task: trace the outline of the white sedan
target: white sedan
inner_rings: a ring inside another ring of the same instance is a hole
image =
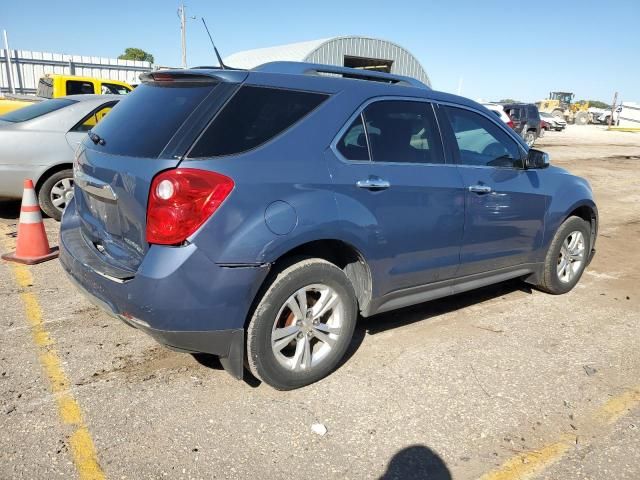
[[[563,119],[544,112],[540,112],[540,118],[549,125],[549,128],[557,131],[561,131],[566,128],[567,122]]]

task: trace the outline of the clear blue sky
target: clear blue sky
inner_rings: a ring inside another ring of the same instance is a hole
[[[405,47],[416,56],[430,75],[434,88],[455,93],[462,76],[462,94],[475,99],[513,98],[531,101],[544,98],[550,90],[575,91],[577,98],[590,98],[610,102],[615,90],[619,91],[623,100],[640,101],[640,0],[564,0],[549,2],[496,1],[492,0],[406,1],[398,0],[387,2],[353,0],[281,1],[241,1],[185,0],[188,14],[206,18],[222,56],[241,50],[340,35],[365,35],[391,40]],[[33,0],[26,2],[0,0],[0,28],[8,31],[11,48],[116,58],[127,47],[139,47],[153,54],[158,64],[180,66],[180,31],[176,11],[180,0],[134,0],[127,2],[108,2]],[[187,27],[188,63],[193,65],[214,63],[210,46],[200,21],[190,20]]]

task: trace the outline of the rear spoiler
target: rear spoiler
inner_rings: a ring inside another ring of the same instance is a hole
[[[244,81],[248,75],[247,71],[226,70],[190,69],[188,70],[162,70],[144,73],[139,76],[141,83],[169,84],[174,82],[178,83],[199,84],[207,84],[224,82],[225,83],[240,83]]]

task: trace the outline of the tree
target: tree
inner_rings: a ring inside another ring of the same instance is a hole
[[[129,60],[146,61],[154,64],[154,56],[151,54],[141,49],[137,48],[126,48],[125,53],[119,56],[118,59],[125,60]]]
[[[522,103],[518,101],[510,98],[506,98],[508,99],[502,99],[498,102],[501,103]]]

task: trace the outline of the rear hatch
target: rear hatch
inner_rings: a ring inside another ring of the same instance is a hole
[[[74,167],[76,209],[80,218],[81,232],[86,242],[101,254],[101,258],[111,266],[123,272],[135,273],[149,247],[146,238],[146,216],[150,185],[155,175],[162,171],[177,167],[182,157],[206,125],[246,76],[246,72],[223,72],[220,76],[213,72],[183,71],[170,71],[143,75],[143,83],[118,104],[88,135],[78,150]]]

